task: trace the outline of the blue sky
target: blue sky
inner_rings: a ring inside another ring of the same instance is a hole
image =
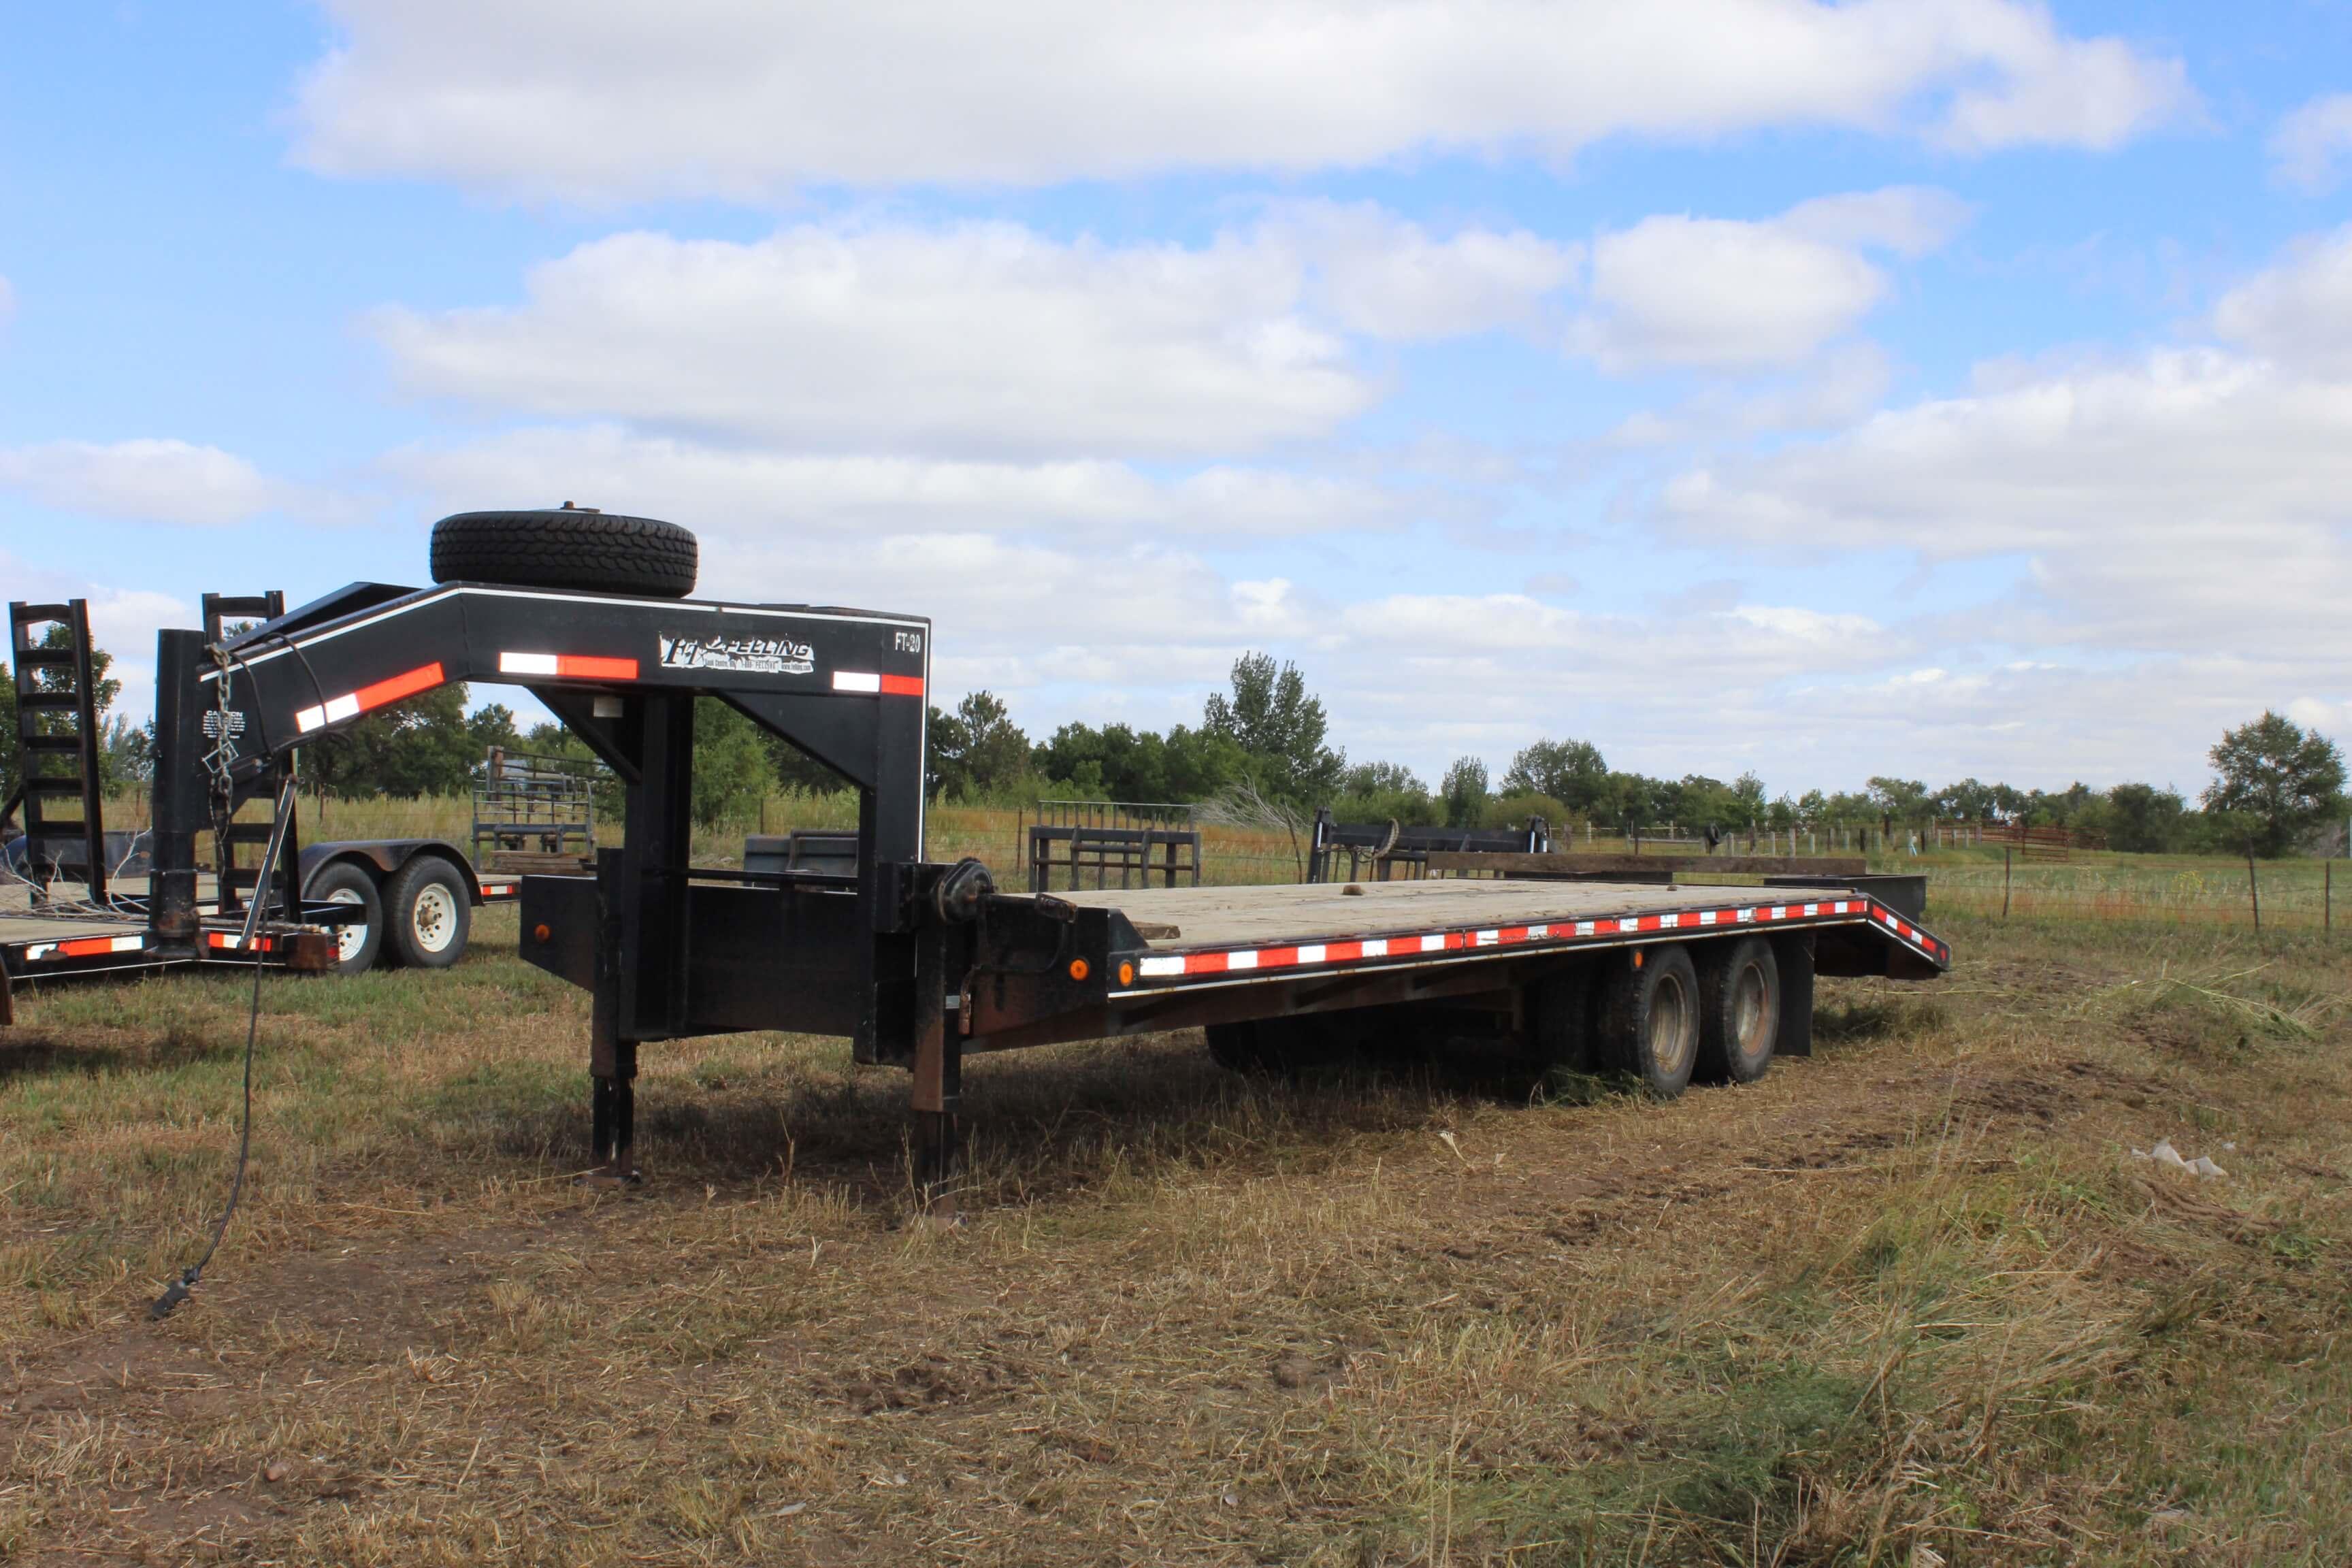
[[[1069,719],[1188,721],[1236,652],[1264,647],[1301,663],[1350,752],[1420,769],[1573,733],[1645,772],[1759,773],[1773,790],[1853,786],[1870,773],[2200,784],[2211,739],[2267,706],[2352,739],[2352,8],[1690,0],[1637,5],[1042,4],[1007,8],[343,0],[323,5],[12,7],[0,69],[0,552],[8,595],[86,594],[135,681],[159,625],[188,624],[199,593],[422,579],[429,522],[445,510],[574,500],[684,521],[704,538],[706,594],[870,604],[936,618],[942,698],[987,685],[1034,735]]]

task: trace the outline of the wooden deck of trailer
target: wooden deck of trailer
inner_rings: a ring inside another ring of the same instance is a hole
[[[1074,904],[1118,910],[1154,950],[1375,938],[1450,927],[1578,921],[1677,910],[1706,910],[1730,903],[1799,903],[1853,897],[1850,889],[1833,883],[1814,887],[1711,886],[1493,879],[1443,879],[1405,881],[1056,891],[1051,896]]]

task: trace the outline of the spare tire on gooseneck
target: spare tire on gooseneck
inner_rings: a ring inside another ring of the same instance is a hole
[[[434,526],[431,548],[431,574],[436,583],[465,581],[669,598],[684,597],[694,589],[699,553],[695,535],[682,527],[656,520],[572,508],[461,513],[444,518]]]

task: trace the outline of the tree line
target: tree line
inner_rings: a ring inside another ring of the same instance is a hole
[[[1199,723],[1156,730],[1070,722],[1033,742],[993,693],[975,690],[950,710],[931,709],[928,786],[935,800],[1024,805],[1041,797],[1196,804],[1235,793],[1302,815],[1328,805],[1341,820],[1466,827],[1514,826],[1538,815],[1559,830],[1583,824],[1608,833],[1672,825],[1697,835],[1869,826],[1886,832],[1938,821],[2062,827],[2117,850],[2290,854],[2343,831],[2348,813],[2344,760],[2335,742],[2273,711],[2226,732],[2208,754],[2217,778],[2193,804],[2179,791],[2141,782],[2042,792],[1968,778],[1937,788],[1892,775],[1872,777],[1863,791],[1769,795],[1757,775],[1655,777],[1610,767],[1598,745],[1585,739],[1541,739],[1519,750],[1496,778],[1482,758],[1459,757],[1432,785],[1400,763],[1351,760],[1329,742],[1328,713],[1296,665],[1253,651],[1234,663],[1226,689],[1207,697]],[[302,773],[309,788],[336,796],[456,795],[469,789],[490,746],[592,760],[585,744],[551,722],[520,731],[512,710],[494,703],[468,712],[467,688],[450,685],[401,702],[303,748]],[[845,781],[722,701],[697,700],[694,816],[707,826],[750,816],[770,792],[832,793]],[[121,686],[97,652],[108,785],[120,790],[147,776],[150,734],[108,713]],[[13,685],[0,682],[0,798],[12,794],[17,775]]]

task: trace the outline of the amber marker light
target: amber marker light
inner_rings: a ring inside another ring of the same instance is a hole
[[[551,936],[551,928],[547,924],[543,922],[535,925],[533,929],[533,936],[535,941],[541,942],[548,942]]]
[[[1131,962],[1121,962],[1118,972],[1120,984],[1124,986],[1133,984],[1135,968]]]
[[[1071,961],[1068,966],[1068,973],[1073,981],[1085,981],[1090,973],[1090,966],[1085,958],[1076,958]]]

